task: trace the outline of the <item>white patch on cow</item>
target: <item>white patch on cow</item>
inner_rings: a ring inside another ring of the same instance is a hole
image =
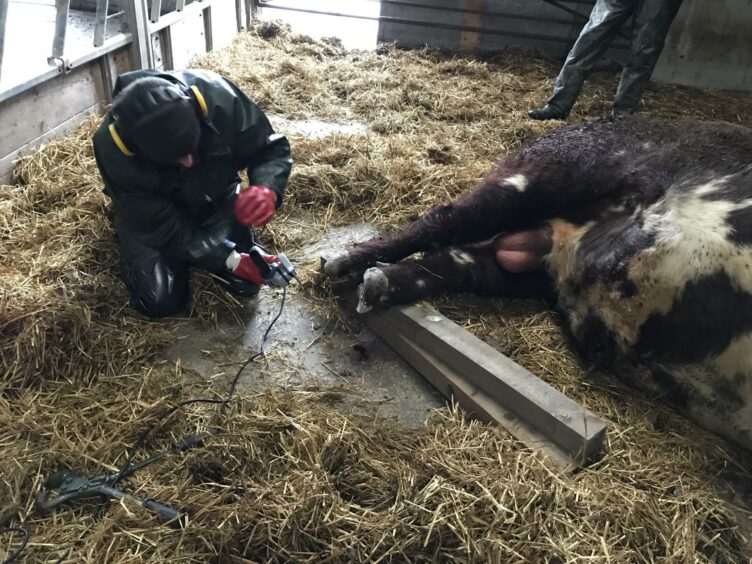
[[[723,199],[709,200],[701,197],[717,190],[726,183],[727,177],[699,186],[689,194],[668,194],[665,199],[648,208],[644,214],[644,228],[656,233],[656,241],[652,248],[642,252],[636,259],[634,273],[639,275],[632,280],[638,283],[648,277],[656,285],[673,288],[679,294],[686,283],[724,270],[739,288],[752,292],[752,276],[749,268],[752,263],[752,248],[735,244],[730,238],[731,228],[726,221],[731,212],[748,207],[752,201],[735,202]],[[639,268],[642,261],[644,268]]]
[[[469,254],[463,251],[453,248],[449,250],[449,253],[452,258],[458,265],[465,266],[476,264],[474,258]]]
[[[526,189],[528,182],[527,178],[521,174],[516,174],[505,179],[504,182],[513,186],[520,192],[522,192]]]
[[[733,340],[725,350],[713,360],[712,364],[720,373],[733,375],[738,374],[747,374],[752,375],[752,333],[748,333]]]
[[[426,285],[426,281],[423,279],[417,279],[416,283],[416,287],[422,290],[423,289],[425,289]]]
[[[668,313],[689,282],[724,271],[738,288],[752,293],[752,247],[736,245],[730,238],[732,231],[726,220],[731,212],[752,205],[752,200],[737,202],[721,199],[710,200],[702,197],[722,189],[730,177],[724,177],[692,187],[685,186],[670,193],[644,211],[636,210],[635,214],[642,216],[644,229],[655,234],[654,244],[637,253],[627,265],[627,274],[637,291],[634,295],[624,297],[618,284],[595,284],[583,292],[577,289],[580,273],[577,267],[576,255],[580,240],[589,227],[579,228],[558,220],[552,222],[554,246],[548,260],[549,270],[557,284],[574,331],[589,312],[598,312],[599,316],[617,338],[617,344],[625,353],[639,338],[642,325],[653,313]]]
[[[695,196],[699,197],[711,194],[717,191],[726,185],[730,177],[732,176],[727,176],[721,177],[712,180],[706,183],[698,185],[692,192]]]
[[[372,306],[366,304],[360,299],[356,307],[356,309],[357,313],[362,314],[368,313],[372,310]]]

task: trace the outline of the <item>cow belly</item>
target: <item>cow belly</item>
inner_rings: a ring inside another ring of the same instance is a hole
[[[750,200],[709,199],[724,188],[725,183],[713,182],[686,188],[681,192],[671,192],[649,207],[622,217],[613,217],[578,227],[558,219],[552,222],[553,248],[548,259],[549,271],[556,283],[562,309],[575,336],[590,337],[603,330],[612,341],[615,354],[651,358],[665,362],[696,362],[720,354],[734,340],[752,329],[752,247],[734,236],[740,229],[730,221],[739,210],[748,208]]]
[[[672,406],[699,425],[726,438],[752,452],[752,378],[749,372],[729,376],[718,366],[719,358],[730,353],[736,354],[737,343],[731,345],[718,357],[697,363],[683,364],[663,363],[652,361],[632,363],[616,362],[610,370],[624,382]],[[752,353],[752,333],[741,338],[747,348],[748,354]]]
[[[627,216],[576,226],[560,220],[551,221],[554,244],[547,262],[559,294],[559,306],[585,355],[614,369],[625,381],[665,399],[702,425],[752,450],[752,246],[739,239],[739,210],[746,210],[749,202],[708,198],[724,184],[700,185],[667,196],[646,209]]]

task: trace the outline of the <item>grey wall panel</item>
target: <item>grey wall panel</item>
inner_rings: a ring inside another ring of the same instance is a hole
[[[752,91],[752,0],[716,0],[709,2],[702,0],[685,0],[667,38],[667,43],[654,75],[657,80],[702,87]]]
[[[457,50],[459,46],[460,36],[460,31],[384,22],[380,25],[378,40],[385,43],[394,42],[401,47],[410,48],[417,48],[427,45],[438,48]],[[414,19],[428,23],[444,23],[459,24],[462,20],[462,14],[450,12],[444,12],[428,9],[382,4],[381,9],[381,16]],[[465,0],[427,0],[426,3],[453,8],[462,8]]]
[[[414,0],[422,3],[456,8],[481,7],[486,15],[469,17],[461,13],[443,12],[400,5],[383,4],[381,15],[421,21],[471,25],[486,30],[470,40],[459,31],[383,22],[378,39],[407,47],[420,47],[425,45],[461,51],[469,45],[476,52],[492,52],[510,48],[519,48],[562,60],[578,35],[594,1],[557,0],[566,7],[581,13],[581,17],[561,10],[542,0]],[[752,91],[752,0],[685,0],[667,38],[665,48],[654,75],[655,80],[705,87]],[[599,67],[624,61],[627,56],[631,26],[629,21],[622,30],[625,37],[619,37],[600,62]],[[491,12],[508,12],[518,17],[492,16]],[[510,32],[507,37],[499,32]]]

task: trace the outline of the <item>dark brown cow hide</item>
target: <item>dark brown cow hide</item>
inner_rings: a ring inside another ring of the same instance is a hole
[[[323,270],[330,276],[361,275],[359,312],[413,301],[448,292],[471,292],[482,295],[552,297],[585,356],[593,363],[611,368],[632,384],[660,396],[700,424],[752,450],[752,129],[732,124],[633,118],[561,127],[537,139],[500,161],[482,182],[464,198],[436,206],[395,234],[360,244],[327,261]],[[551,242],[541,272],[512,273],[502,269],[495,257],[494,239],[500,235],[534,229],[546,232]],[[420,251],[422,258],[402,260]]]

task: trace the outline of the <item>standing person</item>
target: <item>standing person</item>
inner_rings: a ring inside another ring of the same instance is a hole
[[[134,308],[148,317],[165,317],[182,311],[189,302],[189,266],[211,271],[226,281],[229,290],[241,296],[256,296],[263,281],[248,252],[253,243],[249,227],[259,227],[270,220],[280,205],[292,165],[289,143],[285,137],[274,132],[264,112],[228,79],[208,71],[189,70],[165,72],[142,70],[119,75],[114,90],[112,107],[93,137],[94,155],[105,186],[103,191],[111,198],[122,273]],[[238,171],[246,168],[251,185],[241,188]],[[268,255],[267,262],[276,260]]]
[[[617,117],[635,112],[664,46],[665,38],[683,0],[597,0],[589,19],[569,53],[554,86],[553,95],[543,107],[529,110],[529,116],[536,120],[563,119],[567,117],[579,94],[586,77],[597,61],[605,52],[623,24],[632,15],[635,33],[629,57],[623,69],[613,105],[612,114]]]

